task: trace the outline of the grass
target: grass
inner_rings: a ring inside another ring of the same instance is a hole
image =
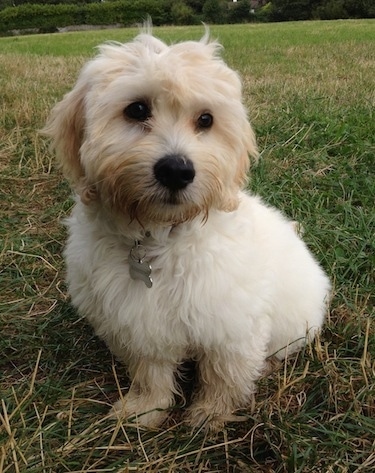
[[[375,382],[374,275],[375,182],[374,177],[374,75],[373,20],[297,23],[212,27],[212,32],[225,46],[225,59],[243,75],[245,97],[263,156],[258,166],[252,169],[251,189],[304,225],[305,239],[334,282],[331,310],[321,339],[260,381],[254,405],[243,412],[246,422],[230,424],[215,437],[200,431],[193,433],[180,421],[181,412],[177,406],[169,424],[151,432],[104,419],[110,405],[128,384],[124,368],[112,359],[108,351],[69,305],[64,284],[64,267],[61,255],[65,234],[60,222],[72,206],[70,190],[57,169],[44,141],[37,133],[54,102],[73,85],[79,68],[93,52],[93,46],[107,39],[128,40],[136,30],[116,30],[0,39],[0,170],[1,174],[0,253],[1,260],[0,327],[0,473],[9,472],[243,472],[270,473],[297,472],[357,473],[373,471],[375,464]],[[156,28],[156,33],[168,41],[201,37],[202,27]]]

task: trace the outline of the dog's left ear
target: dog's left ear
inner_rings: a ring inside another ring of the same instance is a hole
[[[251,158],[256,160],[258,157],[258,151],[254,132],[249,122],[245,119],[243,124],[242,137],[237,164],[237,167],[232,182],[226,186],[226,189],[222,196],[222,198],[219,202],[217,208],[224,211],[229,212],[235,211],[238,207],[239,203],[239,190],[245,188],[248,182]]]
[[[238,163],[237,172],[235,178],[236,183],[240,188],[244,188],[248,181],[248,176],[250,168],[250,158],[257,160],[259,155],[257,146],[256,141],[255,134],[248,120],[246,120],[244,124],[243,137],[242,141],[243,143],[243,150]]]

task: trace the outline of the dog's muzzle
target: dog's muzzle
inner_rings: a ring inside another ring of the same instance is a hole
[[[182,155],[166,155],[157,161],[154,166],[154,175],[157,181],[171,192],[177,192],[187,187],[191,183],[192,183],[195,177],[195,170],[191,160]]]

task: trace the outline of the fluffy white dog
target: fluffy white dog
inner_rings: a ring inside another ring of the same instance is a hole
[[[70,234],[65,252],[68,285],[73,304],[88,320],[113,353],[126,364],[132,383],[127,395],[114,405],[113,412],[122,418],[134,417],[143,425],[156,426],[164,420],[177,392],[176,374],[183,360],[192,359],[197,362],[198,380],[188,416],[191,425],[198,426],[207,421],[216,429],[237,408],[245,406],[265,368],[267,357],[274,355],[281,359],[313,338],[323,323],[330,287],[328,279],[289,222],[279,212],[244,192],[249,165],[248,154],[257,155],[255,139],[243,104],[240,78],[219,57],[220,46],[206,35],[200,42],[185,42],[169,46],[146,32],[127,44],[112,43],[101,46],[99,54],[84,67],[74,88],[53,110],[44,132],[53,139],[53,146],[64,171],[78,197],[68,224]]]

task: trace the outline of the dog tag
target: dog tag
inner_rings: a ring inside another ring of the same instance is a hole
[[[131,248],[129,256],[129,274],[133,280],[139,280],[143,281],[148,288],[151,288],[153,283],[151,276],[152,269],[150,264],[146,261],[144,259],[146,255],[146,250],[137,240],[132,248]]]

